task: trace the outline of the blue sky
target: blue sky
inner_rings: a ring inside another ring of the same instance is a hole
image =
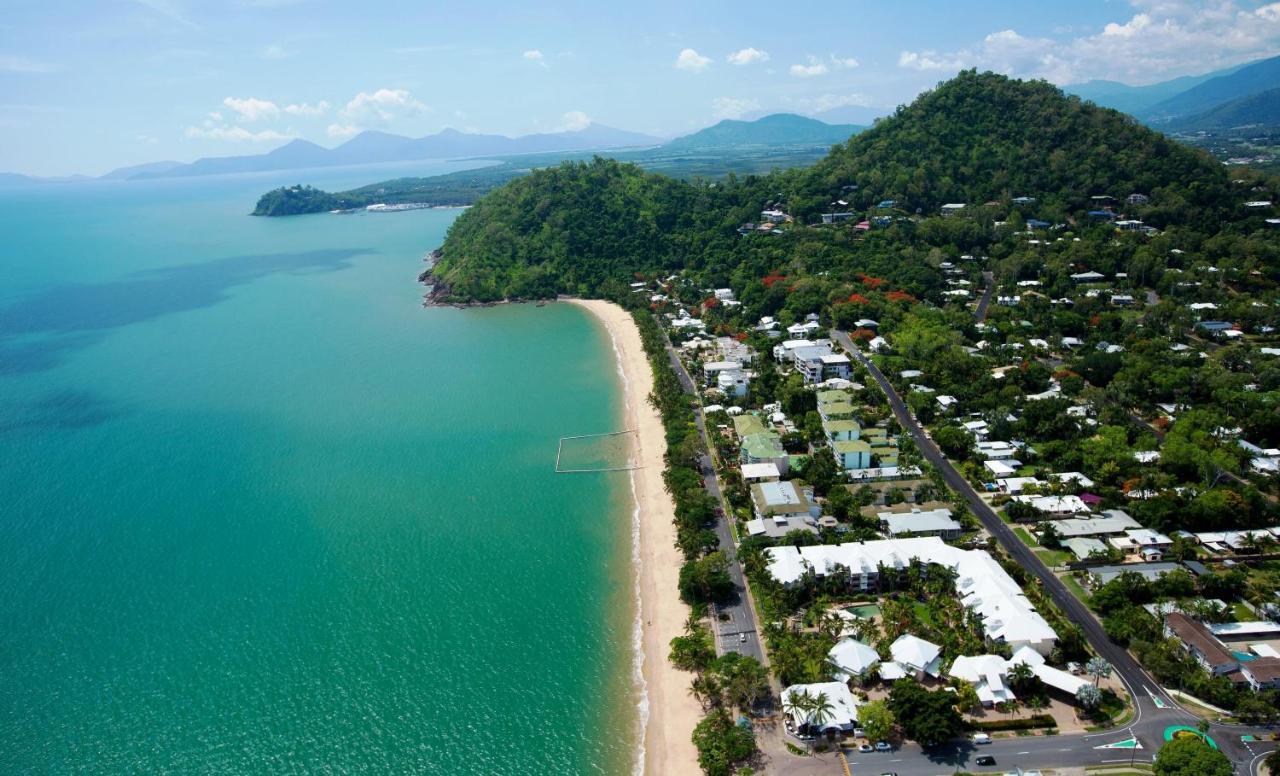
[[[511,135],[580,127],[589,121],[662,135],[682,134],[724,118],[775,110],[811,113],[841,105],[893,107],[967,66],[1065,83],[1101,78],[1148,83],[1280,53],[1280,3],[1251,0],[1126,0],[923,2],[764,3],[760,2],[522,3],[283,0],[80,0],[7,0],[0,21],[0,170],[37,174],[100,173],[117,166],[156,160],[262,152],[298,136],[332,147],[362,128],[419,136],[447,127]]]

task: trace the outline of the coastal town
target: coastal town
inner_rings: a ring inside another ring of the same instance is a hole
[[[1145,748],[1147,761],[1167,731],[1182,727],[1244,758],[1250,737],[1280,716],[1280,523],[1276,410],[1258,395],[1275,387],[1280,357],[1276,289],[1248,264],[1185,251],[1139,217],[1150,200],[1140,192],[1118,192],[1089,199],[1092,239],[1126,240],[1163,253],[1164,271],[1140,277],[1111,260],[1082,261],[1076,225],[1039,219],[1034,195],[976,206],[945,203],[932,220],[981,220],[1007,250],[1004,262],[976,254],[935,255],[936,293],[923,300],[863,274],[857,291],[838,304],[795,305],[784,268],[762,279],[768,300],[730,287],[702,288],[678,274],[632,282],[630,293],[662,322],[670,360],[696,404],[720,538],[712,553],[688,564],[707,578],[697,590],[681,589],[696,614],[671,656],[698,674],[693,691],[707,710],[726,710],[755,740],[765,772],[822,773],[838,767],[933,773],[919,746],[955,748],[961,768],[982,766],[1093,768]],[[773,201],[738,231],[744,240],[774,240],[806,231],[846,230],[854,237],[919,219],[884,199],[862,217],[838,201],[806,225]],[[1241,213],[1264,230],[1280,227],[1270,192],[1242,192]],[[716,663],[736,654],[761,665],[753,680],[727,679]],[[689,659],[697,644],[722,657]],[[1055,757],[1029,740],[1058,743]]]

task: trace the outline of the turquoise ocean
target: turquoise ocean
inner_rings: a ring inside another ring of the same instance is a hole
[[[455,162],[407,165],[160,181],[56,185],[0,192],[0,773],[619,773],[634,767],[639,696],[634,677],[630,497],[625,475],[557,475],[552,470],[559,436],[615,430],[623,402],[608,336],[585,312],[567,305],[424,310],[416,277],[458,210],[261,219],[247,216],[258,194],[275,185],[299,182],[334,188],[463,168]]]

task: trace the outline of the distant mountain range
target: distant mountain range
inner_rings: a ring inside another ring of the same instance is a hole
[[[1247,112],[1257,109],[1265,111],[1266,101],[1242,102],[1247,99],[1276,88],[1280,81],[1280,57],[1273,57],[1197,76],[1187,76],[1145,86],[1132,86],[1112,81],[1094,81],[1063,87],[1065,91],[1103,106],[1126,112],[1157,128],[1176,128],[1193,125],[1208,129],[1210,123],[1219,128],[1249,124],[1276,124],[1275,118],[1267,119],[1263,113],[1251,118]],[[1242,101],[1232,109],[1231,123],[1215,125],[1216,119],[1200,120],[1200,116],[1227,104]]]
[[[847,124],[833,124],[794,114],[770,114],[753,121],[728,120],[666,143],[654,136],[592,124],[581,130],[527,135],[513,138],[501,135],[469,133],[450,128],[418,139],[377,131],[365,131],[332,149],[299,138],[263,154],[202,158],[190,163],[164,161],[119,168],[100,177],[107,180],[139,180],[354,165],[414,160],[659,147],[682,153],[697,149],[716,149],[797,146],[827,146],[844,141],[865,127]],[[8,187],[51,182],[55,179],[0,173],[0,186]]]
[[[329,149],[300,138],[265,154],[201,158],[189,164],[166,166],[165,162],[121,176],[122,170],[107,174],[132,179],[178,177],[367,164],[410,160],[618,148],[655,145],[661,142],[658,137],[592,124],[582,130],[527,135],[515,138],[499,135],[466,133],[452,128],[417,139],[378,131],[364,131],[336,147]]]
[[[1274,88],[1263,92],[1229,101],[1198,115],[1174,121],[1171,127],[1180,131],[1225,130],[1259,126],[1274,127],[1280,126],[1280,88]]]
[[[661,147],[665,150],[680,151],[700,149],[742,148],[758,146],[814,145],[831,145],[842,142],[866,127],[851,125],[837,125],[794,114],[779,113],[765,116],[754,121],[724,120],[712,126],[691,134],[674,139]]]

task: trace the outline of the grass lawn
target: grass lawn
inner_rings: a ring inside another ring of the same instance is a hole
[[[916,617],[923,623],[929,625],[935,625],[936,623],[932,612],[927,604],[917,601],[913,601],[913,607]]]
[[[1085,603],[1088,603],[1090,599],[1089,595],[1075,578],[1073,575],[1062,575],[1060,578],[1066,587],[1080,600]]]
[[[1052,567],[1067,564],[1073,557],[1070,552],[1042,549],[1035,550],[1037,556],[1048,566]]]
[[[1238,601],[1233,604],[1233,614],[1236,620],[1242,622],[1256,620],[1259,616],[1246,607],[1243,602]]]
[[[1026,529],[1020,526],[1017,526],[1012,529],[1013,531],[1023,543],[1030,547],[1035,548],[1039,547],[1039,545]]]

